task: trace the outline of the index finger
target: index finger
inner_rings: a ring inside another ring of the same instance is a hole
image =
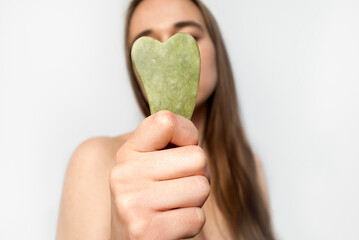
[[[126,143],[127,146],[132,149],[139,152],[148,152],[162,149],[166,147],[170,143],[171,143],[177,146],[181,146],[194,145],[198,144],[198,132],[192,121],[181,116],[166,110],[164,110],[156,113],[143,120],[137,129],[134,134]]]

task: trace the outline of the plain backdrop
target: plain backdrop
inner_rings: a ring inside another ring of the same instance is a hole
[[[250,142],[263,163],[269,189],[274,226],[279,239],[297,240],[340,239],[353,239],[359,236],[358,220],[359,184],[359,106],[359,0],[250,0],[228,1],[204,0],[217,19],[222,31],[234,71],[241,115]],[[123,40],[123,26],[127,0],[66,0],[60,1],[38,0],[0,0],[0,239],[54,239],[63,180],[69,158],[76,147],[84,140],[98,136],[114,136],[134,130],[142,119],[129,84],[124,61]]]

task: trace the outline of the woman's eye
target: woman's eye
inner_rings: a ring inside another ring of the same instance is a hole
[[[192,37],[197,41],[199,40],[199,37],[197,35],[193,35],[192,33]]]
[[[197,33],[190,31],[183,31],[183,33],[186,33],[190,35],[197,41],[201,39],[201,35]]]

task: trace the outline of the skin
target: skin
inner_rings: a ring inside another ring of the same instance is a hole
[[[201,76],[198,97],[192,121],[166,111],[161,111],[143,120],[134,132],[113,138],[103,137],[87,140],[76,149],[70,161],[66,175],[61,202],[57,233],[57,239],[179,239],[183,238],[206,239],[231,239],[223,217],[214,200],[208,180],[207,161],[206,151],[198,146],[199,137],[205,123],[206,102],[217,84],[217,71],[215,61],[215,50],[212,42],[208,35],[201,13],[193,3],[187,0],[146,0],[137,7],[130,22],[130,42],[142,34],[164,41],[179,31],[191,34],[197,39],[200,50],[202,63]],[[258,158],[256,158],[259,175],[263,191],[265,187],[263,172]],[[178,22],[194,22],[200,26],[187,25],[178,27]],[[178,147],[163,150],[170,142]]]

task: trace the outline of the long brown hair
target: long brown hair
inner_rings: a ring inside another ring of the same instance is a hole
[[[207,119],[202,137],[203,139],[202,145],[206,148],[209,156],[209,163],[211,174],[211,183],[215,199],[219,208],[223,213],[232,232],[234,239],[258,240],[265,239],[269,240],[274,239],[269,211],[265,203],[264,197],[259,184],[254,156],[243,129],[239,116],[238,108],[233,75],[226,49],[217,24],[213,16],[207,8],[198,0],[192,0],[200,10],[203,16],[210,36],[216,51],[218,75],[218,83],[213,93],[207,102]],[[137,5],[143,0],[132,0],[127,11],[125,30],[125,38],[126,60],[132,86],[135,92],[135,96],[144,115],[149,117],[150,113],[148,104],[143,95],[136,79],[133,69],[130,55],[131,49],[131,44],[129,41],[129,24],[133,13]]]

